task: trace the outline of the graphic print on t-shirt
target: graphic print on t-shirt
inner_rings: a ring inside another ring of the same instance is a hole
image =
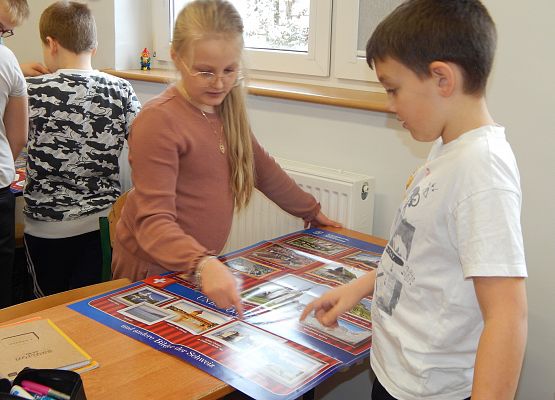
[[[399,300],[403,284],[407,260],[410,252],[415,230],[416,229],[403,218],[397,227],[395,233],[386,247],[384,256],[381,262],[381,268],[377,275],[376,304],[378,307],[389,315],[391,315]]]
[[[430,195],[438,189],[435,183],[429,182],[425,186],[425,190],[421,190],[421,186],[417,185],[412,188],[400,210],[397,219],[398,223],[394,233],[385,249],[381,262],[381,268],[377,274],[376,293],[375,298],[377,307],[391,316],[400,299],[403,285],[411,285],[415,279],[415,274],[408,261],[416,229],[408,220],[406,214],[408,209],[415,208],[428,199]],[[426,177],[430,175],[430,171],[427,167],[423,172]],[[417,180],[422,178],[420,175]]]

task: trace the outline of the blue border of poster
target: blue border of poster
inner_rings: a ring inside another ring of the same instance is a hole
[[[239,267],[258,267],[257,274],[269,274],[263,278],[244,270],[232,270],[237,275],[243,277],[242,286],[247,317],[240,322],[233,309],[222,310],[177,273],[170,273],[145,279],[122,288],[69,305],[68,307],[113,329],[154,348],[177,357],[221,380],[252,397],[273,400],[285,400],[296,399],[325,380],[339,370],[358,362],[367,357],[371,342],[371,322],[353,313],[341,321],[338,334],[320,326],[303,326],[289,312],[297,312],[305,304],[300,299],[306,297],[310,300],[307,289],[315,296],[332,287],[345,283],[332,274],[339,274],[341,279],[353,279],[357,276],[350,271],[361,273],[370,270],[367,265],[345,264],[345,260],[351,261],[353,254],[367,252],[379,259],[384,247],[318,228],[295,232],[269,241],[264,241],[219,257],[230,266],[239,259]],[[287,302],[270,306],[273,300],[259,300],[271,290],[260,290],[265,285],[287,288]],[[289,269],[286,263],[300,261],[296,269]],[[275,249],[289,252],[283,258],[272,259],[275,255],[284,256]],[[347,275],[338,273],[344,266],[348,267]],[[258,291],[253,298],[245,294]],[[353,337],[363,337],[358,343]],[[274,318],[283,314],[285,319]],[[243,342],[235,341],[242,337]]]

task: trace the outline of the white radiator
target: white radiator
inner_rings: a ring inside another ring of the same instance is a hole
[[[344,227],[366,233],[372,234],[374,199],[374,178],[366,175],[302,163],[300,162],[276,158],[276,160],[282,167],[296,182],[302,189],[312,194],[321,204],[323,213],[333,220],[342,223]],[[265,197],[261,192],[256,191],[248,206],[235,214],[230,236],[222,254],[242,248],[260,241],[269,239],[292,232],[303,229],[303,221],[287,213]]]

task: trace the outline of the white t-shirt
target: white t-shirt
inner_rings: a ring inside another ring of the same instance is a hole
[[[6,136],[4,121],[4,113],[10,97],[19,97],[26,96],[26,83],[16,58],[12,51],[5,46],[0,44],[0,189],[10,185],[15,177],[15,171],[14,162],[10,146]]]
[[[426,164],[416,172],[393,224],[390,239],[377,272],[376,286],[372,308],[373,328],[372,368],[380,381],[391,395],[401,400],[459,400],[470,396],[471,392],[476,349],[484,325],[471,278],[475,276],[495,276],[520,277],[527,276],[520,222],[521,197],[519,173],[513,153],[505,137],[504,128],[499,126],[486,126],[466,133],[445,146],[440,139],[434,143]]]

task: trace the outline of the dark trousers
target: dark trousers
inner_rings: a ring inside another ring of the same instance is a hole
[[[377,378],[375,378],[373,384],[371,398],[373,400],[397,400],[397,399],[390,395],[381,384]],[[466,400],[471,400],[470,396],[469,398],[465,399]]]
[[[24,234],[27,255],[28,268],[33,280],[33,291],[36,297],[39,297],[101,282],[102,266],[102,258],[100,236],[100,230],[66,238],[52,239],[41,238]]]
[[[15,199],[13,193],[8,188],[0,188],[0,309],[12,305],[12,290],[13,268],[15,249]]]

